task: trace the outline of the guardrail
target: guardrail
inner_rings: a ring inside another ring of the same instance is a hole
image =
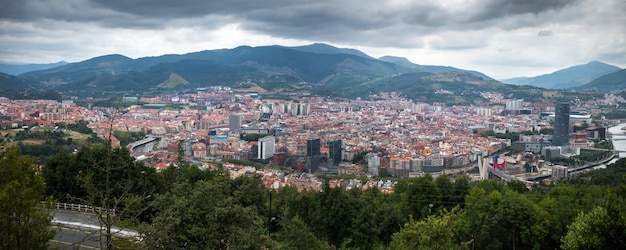
[[[95,207],[87,205],[78,204],[66,203],[56,203],[51,205],[53,206],[49,208],[53,208],[59,210],[61,209],[66,210],[70,210],[89,213],[93,213],[104,214],[115,216],[115,209],[110,209],[106,210],[100,207]],[[48,205],[44,202],[41,202],[45,205]]]

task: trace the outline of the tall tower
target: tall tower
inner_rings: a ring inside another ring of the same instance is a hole
[[[242,115],[240,114],[230,114],[229,119],[229,128],[230,132],[235,132],[235,133],[241,128],[242,124]]]
[[[320,151],[321,143],[319,138],[315,139],[307,139],[306,150],[306,156],[320,156],[321,152]]]
[[[342,159],[342,140],[338,139],[338,140],[331,141],[328,143],[329,147],[329,159],[332,164],[332,166],[338,166]]]
[[[570,111],[570,107],[569,103],[558,103],[556,106],[556,110],[554,122],[553,145],[556,146],[569,146],[569,128],[570,124],[569,119]]]
[[[273,136],[267,136],[258,140],[258,155],[259,159],[263,159],[264,160],[270,158],[274,155],[275,149],[275,137]]]

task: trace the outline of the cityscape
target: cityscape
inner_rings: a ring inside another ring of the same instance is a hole
[[[583,114],[598,101],[609,106],[626,102],[621,96],[606,94],[604,98],[570,111],[570,104],[536,103],[525,102],[521,99],[509,100],[496,93],[481,93],[490,101],[477,106],[448,106],[444,103],[417,103],[401,97],[396,93],[383,93],[374,101],[323,98],[306,96],[289,100],[263,100],[256,94],[237,93],[226,87],[209,87],[186,94],[136,98],[127,96],[121,99],[122,108],[79,107],[70,100],[60,102],[47,100],[12,100],[0,98],[0,110],[3,114],[2,126],[6,128],[19,128],[33,125],[54,127],[61,123],[89,122],[88,126],[102,139],[111,140],[112,147],[120,146],[120,142],[110,131],[144,132],[147,138],[125,145],[136,159],[159,170],[175,164],[181,147],[185,158],[204,169],[217,167],[214,163],[223,159],[245,160],[269,165],[267,169],[231,164],[224,165],[233,178],[243,174],[263,173],[266,188],[277,188],[287,185],[294,185],[301,189],[321,190],[321,180],[315,176],[341,174],[372,177],[381,176],[401,178],[414,177],[429,174],[434,176],[473,173],[474,180],[489,179],[488,175],[478,173],[479,164],[492,164],[488,158],[511,148],[515,151],[501,158],[506,159],[508,173],[523,181],[548,172],[552,181],[566,177],[556,170],[564,166],[549,166],[537,158],[520,160],[522,156],[534,155],[552,158],[579,155],[581,149],[594,149],[594,141],[607,140],[606,126],[611,125],[611,121],[592,121],[590,115]],[[501,134],[539,131],[554,128],[554,135],[521,134],[516,141],[489,136],[481,136],[479,132],[491,130]],[[587,128],[572,132],[572,126],[582,127],[584,123]],[[178,105],[176,110],[165,107],[172,104]],[[250,135],[259,135],[254,139],[245,139]],[[352,183],[361,187],[372,186]]]
[[[7,0],[0,7],[0,250],[227,249],[275,250],[453,250],[624,249],[626,241],[626,0],[529,1],[505,0],[443,1],[320,0],[316,1],[162,0],[93,1]]]

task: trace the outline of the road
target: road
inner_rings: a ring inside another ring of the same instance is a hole
[[[100,224],[95,214],[91,214],[65,210],[53,210],[54,216],[50,229],[56,231],[56,236],[50,241],[50,245],[58,247],[61,249],[78,249],[82,250],[93,249],[100,249],[100,243],[103,239],[100,234]],[[114,226],[112,230],[117,236],[124,237],[135,237],[139,234],[134,230],[122,229]]]

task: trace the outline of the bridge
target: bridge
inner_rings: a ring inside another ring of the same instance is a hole
[[[485,180],[490,178],[491,177],[496,177],[505,181],[508,182],[512,180],[517,180],[517,178],[511,175],[507,174],[503,171],[499,169],[494,169],[492,165],[488,164],[491,162],[491,157],[478,157],[478,161],[479,173],[481,177]]]
[[[128,151],[134,152],[136,148],[147,144],[150,143],[158,141],[162,138],[160,137],[150,136],[148,137],[143,139],[132,143],[127,146],[127,148],[130,150]]]

